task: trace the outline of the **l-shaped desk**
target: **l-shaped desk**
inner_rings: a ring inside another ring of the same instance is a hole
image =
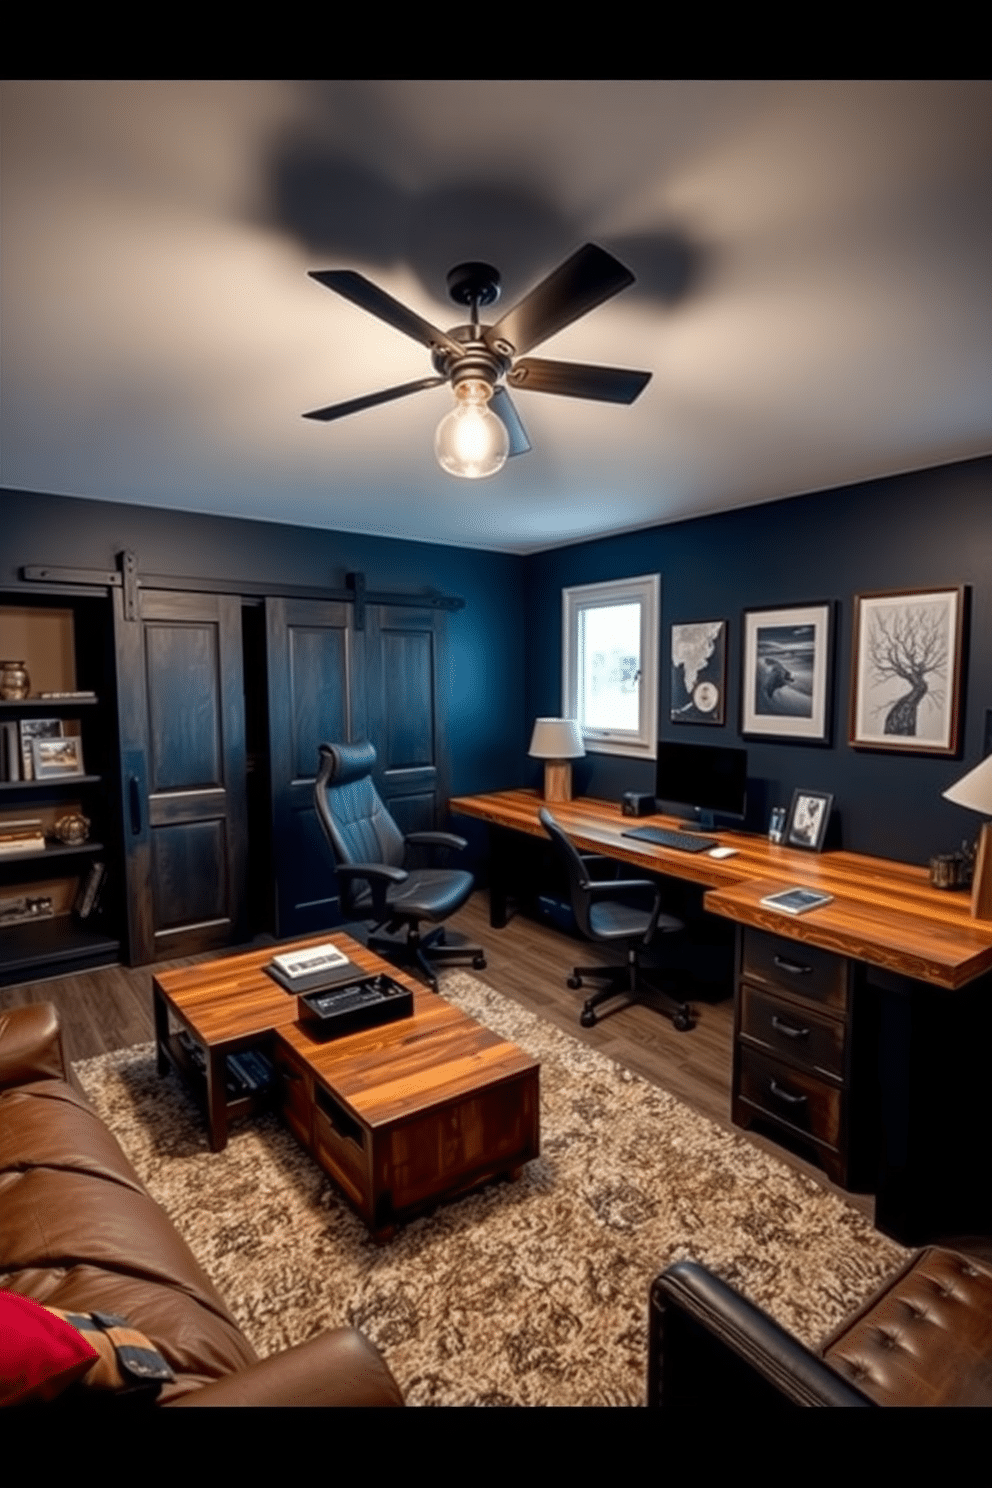
[[[721,830],[710,834],[736,853],[720,859],[625,838],[624,831],[644,825],[679,826],[671,818],[630,819],[613,803],[582,798],[548,807],[579,848],[620,860],[646,872],[700,885],[704,910],[737,924],[732,1119],[742,1127],[765,1120],[787,1135],[806,1135],[830,1175],[847,1188],[868,1188],[876,1193],[876,1225],[910,1245],[957,1233],[992,1233],[992,1099],[987,1071],[992,1044],[992,923],[972,919],[968,894],[932,888],[925,868],[847,852],[810,853],[771,844],[764,836]],[[491,922],[503,926],[523,837],[547,838],[537,816],[544,801],[531,790],[452,798],[450,809],[489,824]],[[800,917],[786,916],[759,903],[770,892],[795,885],[818,888],[834,896],[830,903]]]

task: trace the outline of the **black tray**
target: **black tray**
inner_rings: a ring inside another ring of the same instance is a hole
[[[342,986],[301,994],[298,999],[299,1022],[313,1038],[329,1039],[410,1016],[413,1012],[413,992],[382,973],[359,978]]]

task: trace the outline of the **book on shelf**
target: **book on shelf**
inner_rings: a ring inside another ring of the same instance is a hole
[[[7,782],[15,782],[21,780],[21,754],[18,725],[16,721],[10,720],[0,723],[0,780]]]
[[[0,821],[0,856],[25,851],[31,852],[43,851],[45,847],[45,839],[40,818],[24,818],[26,819]]]
[[[91,864],[85,879],[81,880],[74,907],[78,920],[85,920],[98,909],[106,877],[106,865],[101,859]]]

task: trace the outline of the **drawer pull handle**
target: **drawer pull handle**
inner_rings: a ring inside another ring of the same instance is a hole
[[[808,1096],[802,1094],[796,1095],[782,1089],[772,1077],[769,1082],[769,1090],[772,1095],[789,1106],[797,1107],[807,1103]]]
[[[807,1028],[798,1028],[782,1021],[777,1015],[773,1015],[771,1020],[772,1026],[776,1031],[791,1039],[803,1039],[809,1037],[811,1029]]]
[[[791,975],[803,975],[811,973],[813,968],[811,966],[792,961],[777,954],[774,957],[774,964],[782,970]]]

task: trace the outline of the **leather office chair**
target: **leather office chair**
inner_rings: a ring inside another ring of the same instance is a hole
[[[580,1018],[581,1026],[590,1027],[597,1022],[595,1008],[613,996],[626,994],[629,1000],[656,1007],[670,1017],[679,1032],[693,1027],[691,1010],[685,1002],[678,1001],[643,980],[638,952],[647,948],[656,935],[677,933],[685,928],[681,920],[661,913],[661,895],[656,883],[645,879],[591,879],[590,870],[594,863],[610,861],[597,855],[580,854],[558,823],[544,807],[538,817],[551,838],[568,873],[573,911],[581,933],[592,941],[626,948],[626,964],[620,967],[575,967],[566,985],[581,988],[584,979],[605,980],[606,984],[586,1000]],[[621,898],[635,891],[647,891],[655,895],[651,910],[631,907]]]
[[[368,941],[368,948],[391,959],[417,966],[436,993],[438,986],[431,961],[468,959],[476,970],[486,967],[484,951],[478,945],[447,945],[442,923],[469,899],[475,884],[470,872],[452,869],[404,869],[407,846],[426,846],[465,849],[466,840],[450,833],[431,831],[403,834],[386,809],[370,776],[378,756],[371,742],[320,745],[320,763],[314,794],[316,813],[335,858],[343,911],[350,918],[373,921],[375,928]],[[438,927],[422,937],[419,926],[424,919]],[[393,938],[406,925],[406,939]]]

